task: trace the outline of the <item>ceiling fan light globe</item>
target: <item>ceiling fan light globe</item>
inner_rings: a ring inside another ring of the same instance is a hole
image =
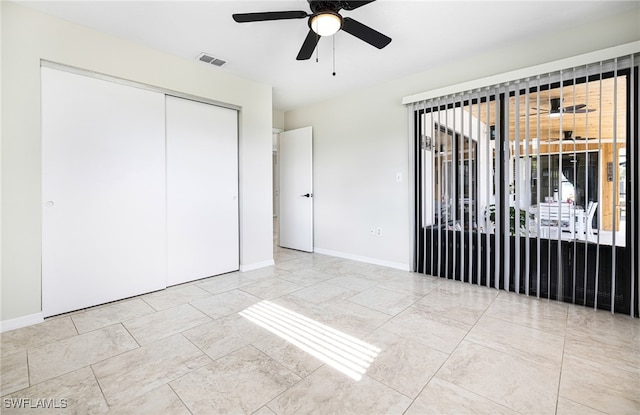
[[[342,20],[341,16],[335,13],[327,12],[323,12],[315,15],[311,17],[310,22],[310,27],[314,32],[320,36],[331,36],[340,30],[342,24]]]

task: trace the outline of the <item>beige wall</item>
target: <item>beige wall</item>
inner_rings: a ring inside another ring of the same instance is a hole
[[[226,103],[240,106],[240,214],[241,266],[248,267],[268,264],[272,259],[271,149],[272,135],[272,87],[228,75],[209,66],[171,56],[39,13],[13,3],[1,2],[2,36],[2,252],[1,310],[0,320],[5,321],[39,313],[41,308],[41,190],[40,91],[40,63],[41,59]]]
[[[315,246],[322,249],[378,262],[408,267],[410,263],[410,201],[411,190],[408,183],[409,165],[408,125],[411,121],[401,101],[403,97],[586,53],[640,40],[640,16],[637,11],[551,34],[541,33],[540,37],[526,42],[464,58],[457,62],[390,82],[351,93],[336,99],[286,112],[285,117],[286,130],[312,125],[314,132],[314,212]],[[382,227],[382,236],[378,237],[370,235],[371,227]],[[402,173],[403,181],[399,183],[394,179],[398,172]],[[417,53],[430,53],[426,50]]]

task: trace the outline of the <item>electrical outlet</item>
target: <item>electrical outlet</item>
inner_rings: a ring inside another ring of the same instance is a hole
[[[382,237],[382,230],[379,226],[377,229],[376,227],[376,236],[380,237],[381,235]]]

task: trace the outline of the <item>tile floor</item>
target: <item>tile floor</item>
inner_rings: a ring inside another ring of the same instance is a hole
[[[243,273],[237,272],[173,287],[162,291],[52,318],[40,324],[1,334],[1,413],[124,414],[367,414],[633,414],[640,414],[640,319],[543,300],[337,258],[276,248],[276,266]],[[248,319],[245,310],[259,303],[282,307],[286,316],[306,316],[308,325],[357,344],[374,345],[378,353],[358,381],[299,347]],[[42,409],[40,405],[66,407]],[[30,409],[15,409],[20,403]]]

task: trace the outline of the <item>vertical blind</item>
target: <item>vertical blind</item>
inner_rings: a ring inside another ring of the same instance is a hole
[[[416,102],[408,105],[413,144],[411,157],[414,171],[414,269],[418,272],[451,279],[638,316],[638,278],[640,253],[638,223],[638,58],[636,54],[441,97]]]

